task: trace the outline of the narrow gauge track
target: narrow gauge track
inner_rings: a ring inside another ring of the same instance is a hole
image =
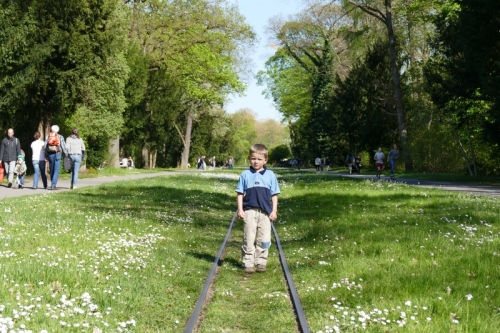
[[[192,333],[196,328],[199,323],[201,312],[206,304],[209,291],[214,282],[214,279],[219,268],[222,262],[221,258],[223,254],[235,224],[237,213],[235,212],[230,224],[225,238],[212,265],[201,293],[197,301],[196,305],[184,331],[184,333]],[[289,294],[295,313],[297,323],[297,327],[301,333],[311,333],[303,310],[302,305],[288,267],[280,241],[274,223],[272,223],[272,229],[275,239],[276,246],[278,249],[280,261],[285,280],[287,284]]]

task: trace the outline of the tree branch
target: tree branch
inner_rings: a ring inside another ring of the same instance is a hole
[[[185,147],[186,144],[185,139],[182,133],[176,123],[174,121],[174,126],[178,132]]]
[[[369,15],[374,17],[378,19],[385,24],[386,24],[386,16],[379,10],[378,9],[365,4],[365,5],[358,4],[357,2],[353,0],[349,0],[349,2]]]

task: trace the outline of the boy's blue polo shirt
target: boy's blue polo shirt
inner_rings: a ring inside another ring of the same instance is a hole
[[[267,212],[269,216],[272,210],[271,197],[280,193],[276,175],[265,167],[263,171],[257,172],[251,167],[248,169],[241,173],[236,190],[237,193],[245,194],[243,200],[243,210],[247,210],[253,208],[260,208]]]

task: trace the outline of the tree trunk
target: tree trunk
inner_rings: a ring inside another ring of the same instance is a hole
[[[464,148],[457,130],[457,134],[456,134],[459,145],[465,162],[468,169],[469,173],[471,177],[473,176],[473,172],[471,168],[469,160],[466,152]]]
[[[148,156],[149,154],[148,149],[144,143],[144,145],[142,149],[142,155],[141,153],[142,161],[142,166],[147,169],[148,167],[149,169],[149,160]]]
[[[467,125],[467,131],[468,135],[469,147],[471,153],[471,157],[473,165],[473,176],[476,177],[477,177],[477,173],[476,158],[475,151],[473,147],[471,134],[470,133],[470,128],[468,124]]]
[[[403,105],[403,96],[401,88],[400,71],[398,63],[396,45],[396,39],[393,28],[392,17],[392,11],[391,0],[385,0],[386,11],[385,24],[387,28],[389,43],[389,51],[391,70],[391,74],[394,86],[397,113],[401,147],[405,161],[405,170],[413,170],[412,160],[407,143],[407,130],[406,117]]]
[[[120,166],[119,163],[119,136],[116,137],[109,140],[108,151],[108,157],[109,155],[108,162],[108,166],[110,167],[114,167],[118,168]]]
[[[150,152],[149,155],[149,169],[154,169],[156,167],[156,163],[157,153],[156,151],[154,152]]]
[[[193,112],[191,109],[188,114],[187,120],[186,131],[184,138],[184,148],[182,153],[181,168],[186,170],[189,162],[189,160],[190,144],[193,120]]]

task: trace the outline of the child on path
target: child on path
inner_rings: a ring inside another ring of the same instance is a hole
[[[17,159],[15,167],[14,172],[17,176],[16,184],[21,190],[24,186],[24,180],[26,173],[27,168],[24,160],[24,156],[20,154],[20,155],[17,156]]]
[[[265,165],[268,160],[268,150],[266,146],[261,144],[255,144],[251,146],[249,153],[250,168],[241,173],[236,190],[237,194],[238,218],[244,219],[244,238],[242,244],[242,262],[246,273],[262,272],[266,271],[266,267],[268,256],[268,250],[271,245],[271,221],[276,220],[277,216],[278,195],[280,192],[276,176],[273,172],[267,169]]]
[[[384,159],[385,155],[382,151],[382,149],[380,146],[378,150],[375,154],[374,157],[375,163],[376,161],[377,173],[377,177],[380,179],[381,174],[384,167]]]

